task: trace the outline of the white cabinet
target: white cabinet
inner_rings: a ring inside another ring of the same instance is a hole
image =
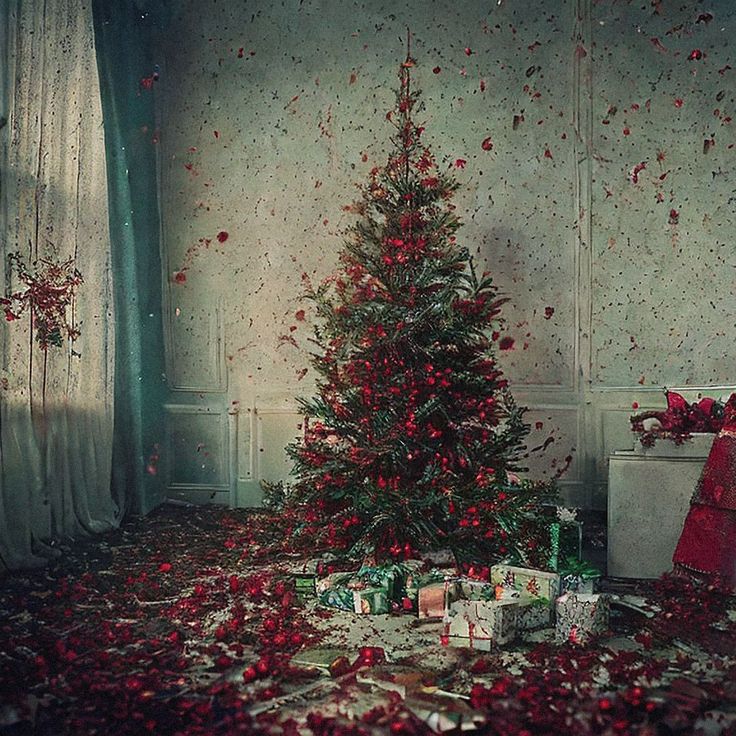
[[[694,490],[714,438],[714,434],[696,434],[679,446],[667,440],[658,440],[653,448],[644,448],[638,442],[634,450],[613,452],[609,462],[607,575],[615,577],[638,578],[655,578],[672,569],[672,558]]]

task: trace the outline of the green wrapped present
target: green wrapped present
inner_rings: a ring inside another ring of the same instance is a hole
[[[403,565],[399,564],[389,564],[378,566],[362,566],[354,576],[360,581],[371,587],[377,587],[384,588],[387,592],[389,600],[394,600],[398,601],[401,597],[406,571]]]
[[[595,592],[596,585],[601,576],[601,572],[587,562],[570,557],[565,560],[560,566],[559,574],[560,572],[561,595],[569,592],[591,594]]]
[[[352,578],[353,573],[334,573],[316,581],[316,591],[319,602],[327,606],[337,608],[344,610],[353,611],[354,607],[352,591],[348,585]]]
[[[304,600],[315,596],[316,592],[316,576],[304,575],[298,574],[300,575],[293,575],[292,578],[294,582],[296,595],[299,599]]]
[[[362,589],[355,589],[352,591],[353,599],[353,609],[355,613],[364,614],[387,614],[392,609],[387,587],[367,587]]]
[[[393,585],[392,579],[388,577],[383,578],[384,585],[372,585],[366,581],[367,575],[360,577],[358,573],[337,573],[318,580],[316,584],[317,595],[320,603],[327,606],[357,613],[379,614],[388,613],[391,609],[391,601],[389,585]]]
[[[550,538],[550,553],[549,566],[551,570],[557,571],[561,560],[571,558],[582,560],[582,523],[573,518],[567,518],[568,515],[551,523],[549,528]]]
[[[434,583],[444,583],[446,574],[442,571],[434,570],[424,573],[420,573],[415,570],[408,572],[403,582],[402,597],[401,603],[404,610],[417,612],[418,608],[419,589]]]

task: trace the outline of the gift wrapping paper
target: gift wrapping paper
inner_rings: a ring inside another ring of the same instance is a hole
[[[492,644],[503,645],[513,640],[516,636],[517,624],[518,603],[514,601],[505,601],[457,600],[450,604],[448,614],[449,619],[447,633],[454,644],[459,638],[466,641],[460,645],[489,650]]]
[[[559,594],[560,584],[560,576],[556,573],[511,566],[503,564],[496,564],[491,569],[491,582],[494,586],[499,585],[503,587],[518,591],[522,599],[526,598],[541,599],[551,605]]]
[[[556,624],[555,639],[557,643],[573,642],[582,644],[586,643],[592,638],[607,631],[609,615],[609,600],[607,596],[601,594],[567,593],[556,600]]]

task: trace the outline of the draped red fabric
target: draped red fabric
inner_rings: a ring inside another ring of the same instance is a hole
[[[736,402],[732,396],[725,408],[724,426],[715,439],[695,491],[673,559],[675,564],[696,572],[720,577],[724,584],[736,587]]]

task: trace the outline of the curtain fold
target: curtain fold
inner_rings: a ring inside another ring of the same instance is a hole
[[[146,513],[163,500],[162,482],[157,467],[163,436],[163,406],[166,394],[162,308],[160,233],[156,161],[157,132],[153,99],[158,82],[156,51],[160,32],[165,21],[165,5],[162,1],[126,0],[93,0],[92,4],[106,143],[110,230],[112,246],[114,300],[116,315],[115,408],[114,426],[113,489],[119,498],[128,498],[133,512]]]
[[[119,524],[126,499],[114,499],[110,491],[113,444],[113,388],[115,337],[112,271],[102,117],[91,8],[74,0],[7,0],[0,4],[0,71],[4,126],[0,126],[0,276],[3,294],[13,296],[5,304],[0,337],[0,562],[10,568],[40,565],[53,551],[49,544],[54,540],[107,530]],[[68,286],[80,273],[83,282],[72,289]]]

